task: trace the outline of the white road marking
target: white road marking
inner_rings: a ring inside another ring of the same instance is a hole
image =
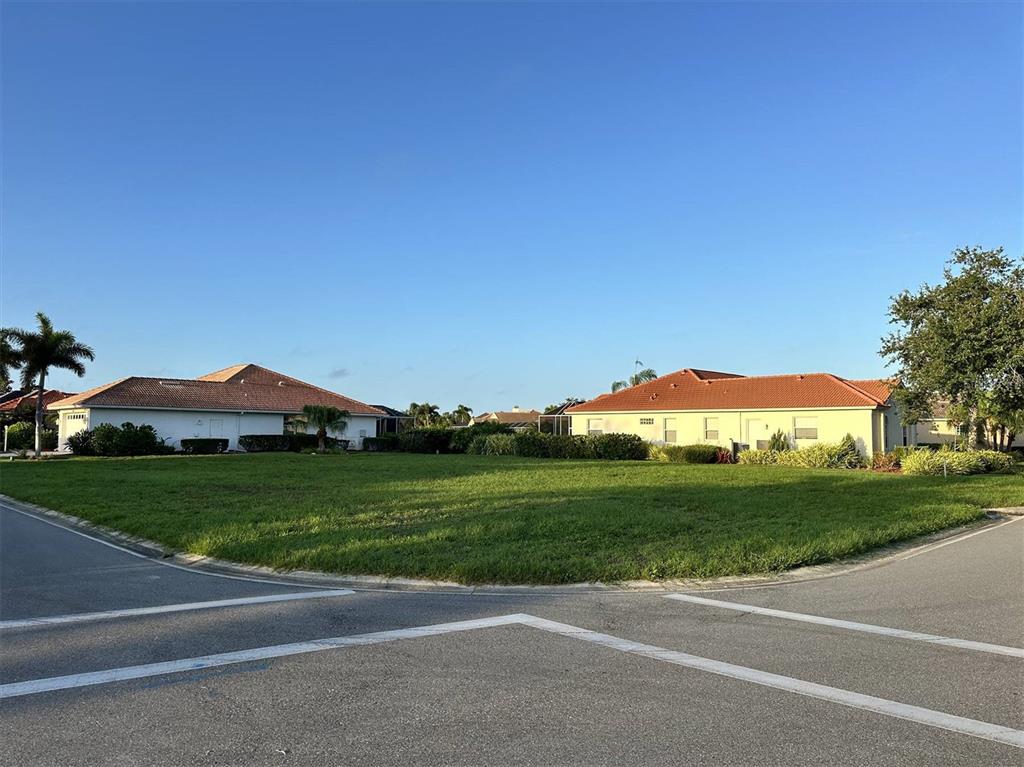
[[[849,621],[718,600],[709,599],[686,594],[668,594],[665,598],[685,602],[790,620],[897,638],[1013,657],[1024,658],[1024,649],[981,642],[954,638]]]
[[[442,624],[285,644],[164,662],[6,684],[0,686],[0,699],[60,690],[204,669],[357,645],[365,645],[510,624],[520,623],[525,616],[514,614],[504,616]]]
[[[922,554],[928,553],[940,548],[958,543],[968,539],[1020,521],[1024,516],[1018,516],[1003,522],[945,541],[916,550],[900,558],[901,561],[915,557]]]
[[[46,626],[94,621],[107,619],[131,617],[226,607],[282,602],[310,599],[318,599],[351,595],[353,591],[349,589],[305,592],[268,595],[207,601],[124,609],[65,615],[0,621],[0,630],[38,626]]]
[[[0,686],[0,699],[196,670],[333,649],[432,636],[477,629],[519,624],[615,650],[755,684],[822,700],[1024,749],[1024,731],[819,684],[632,641],[525,614],[510,614],[495,617],[309,641],[73,675],[11,683]]]
[[[298,588],[307,588],[316,589],[321,587],[270,579],[237,575],[207,571],[163,561],[127,548],[71,527],[59,523],[34,513],[28,512],[0,502],[0,508],[17,513],[35,520],[116,550],[134,557],[163,566],[198,575],[250,582],[261,583]]]
[[[526,625],[629,653],[756,684],[919,723],[1024,749],[1024,731],[971,719],[819,684],[627,640],[543,619],[527,616]]]

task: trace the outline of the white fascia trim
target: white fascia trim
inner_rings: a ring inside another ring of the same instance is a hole
[[[216,412],[245,414],[300,415],[302,411],[284,411],[252,409],[198,408],[185,408],[130,405],[106,405],[81,404],[64,406],[59,408],[47,408],[54,411],[73,410],[108,409],[125,410],[155,410],[171,412],[193,413],[200,412]],[[350,416],[357,416],[377,418],[382,418],[387,416],[362,412],[350,412]]]

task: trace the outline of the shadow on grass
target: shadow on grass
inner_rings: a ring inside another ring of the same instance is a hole
[[[436,578],[466,582],[564,582],[645,578],[709,577],[772,571],[858,554],[877,546],[977,519],[982,505],[996,505],[1024,487],[1021,477],[936,478],[783,468],[557,461],[459,456],[301,456],[259,455],[192,461],[162,459],[41,464],[4,476],[4,492],[197,553],[276,567]]]

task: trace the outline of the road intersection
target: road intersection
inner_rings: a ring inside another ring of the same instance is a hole
[[[162,563],[84,536],[5,503],[0,506],[0,728],[10,764],[486,764],[498,762],[517,764],[923,764],[1018,765],[1024,763],[1024,520],[1001,521],[878,568],[800,583],[679,594],[602,591],[568,593],[559,591],[450,593],[311,587],[206,574]]]

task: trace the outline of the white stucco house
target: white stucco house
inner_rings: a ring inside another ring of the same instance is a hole
[[[350,448],[361,449],[363,437],[376,436],[377,422],[387,414],[375,407],[254,364],[239,364],[192,379],[129,377],[53,402],[47,409],[58,414],[58,450],[67,450],[67,438],[79,431],[107,423],[119,426],[126,422],[151,425],[167,444],[180,448],[180,440],[195,437],[227,438],[229,451],[238,449],[238,437],[251,434],[281,434],[296,426],[295,420],[306,404],[332,406],[350,412],[345,430],[330,436],[351,440]],[[309,432],[316,431],[308,427],[298,426]]]

